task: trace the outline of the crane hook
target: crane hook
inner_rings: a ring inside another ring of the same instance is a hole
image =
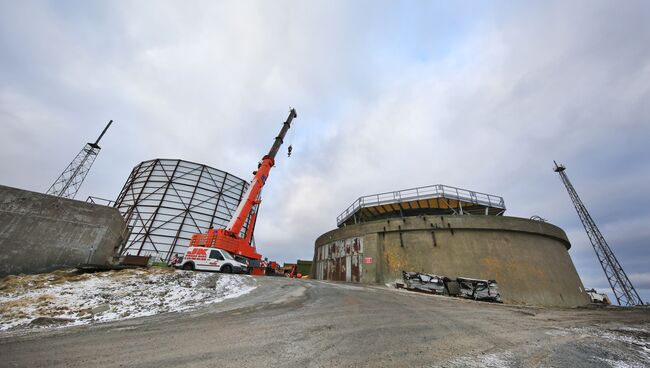
[[[288,148],[288,157],[291,157],[292,149],[292,145],[289,145]]]

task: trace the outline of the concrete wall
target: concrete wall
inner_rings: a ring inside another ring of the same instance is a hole
[[[359,242],[362,246],[362,254],[354,254],[353,249],[348,257],[359,260],[360,281],[366,283],[385,283],[401,279],[401,271],[417,271],[453,277],[459,276],[484,279],[494,279],[498,282],[504,303],[573,307],[588,304],[588,299],[568,252],[570,244],[563,230],[551,224],[520,218],[497,216],[415,216],[398,219],[376,221],[348,226],[328,232],[317,239],[312,273],[314,278],[333,279],[342,279],[343,272],[349,273],[343,261],[338,262],[337,244]]]
[[[119,212],[114,208],[87,203],[4,186],[0,186],[0,277],[8,274],[45,272],[60,268],[75,266],[82,264],[105,264],[109,262],[122,240],[122,236],[126,226]]]

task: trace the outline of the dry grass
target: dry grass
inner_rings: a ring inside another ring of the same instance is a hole
[[[38,289],[67,282],[74,282],[86,280],[97,275],[92,273],[80,273],[73,269],[60,270],[49,273],[29,275],[22,274],[16,275],[10,275],[0,279],[0,295],[18,293],[30,290]],[[152,267],[148,269],[128,269],[116,271],[108,271],[100,273],[102,277],[106,277],[125,278],[134,275],[141,275],[159,273],[174,273],[173,269],[165,267]]]
[[[17,275],[10,275],[0,279],[0,293],[8,293],[6,294],[25,292],[23,291],[38,289],[66,282],[73,282],[88,279],[91,275],[78,273],[74,270],[60,270],[49,273],[43,274],[27,275],[23,274]]]

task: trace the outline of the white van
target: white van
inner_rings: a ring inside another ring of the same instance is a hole
[[[222,249],[203,247],[189,247],[183,257],[175,261],[174,267],[186,270],[215,271],[227,273],[247,273],[247,265],[234,259],[230,253]]]

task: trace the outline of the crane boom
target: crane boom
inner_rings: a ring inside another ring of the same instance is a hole
[[[267,155],[264,156],[258,166],[258,170],[254,172],[254,176],[228,225],[223,229],[210,229],[207,234],[194,234],[189,245],[196,246],[216,247],[252,259],[260,259],[261,255],[256,252],[255,247],[251,244],[252,232],[252,228],[256,218],[256,214],[253,210],[255,206],[260,204],[259,196],[264,185],[275,162],[275,158],[291,125],[292,120],[297,117],[296,110],[292,108],[278,135],[275,139]],[[247,231],[243,238],[239,236],[246,221],[250,216],[250,219]]]
[[[297,115],[295,109],[291,109],[288,117],[284,123],[282,128],[279,134],[276,138],[268,154],[263,157],[261,163],[244,196],[225,230],[231,231],[236,234],[239,234],[246,220],[249,216],[254,203],[260,194],[263,187],[274,164],[275,157],[279,149],[283,142],[285,136],[290,127],[292,121]]]
[[[265,157],[270,157],[273,161],[281,145],[283,144],[286,134],[290,128],[291,123],[294,118],[298,118],[295,109],[292,108],[287,119],[284,123],[282,128],[278,135],[275,139],[274,143],[268,153]]]

